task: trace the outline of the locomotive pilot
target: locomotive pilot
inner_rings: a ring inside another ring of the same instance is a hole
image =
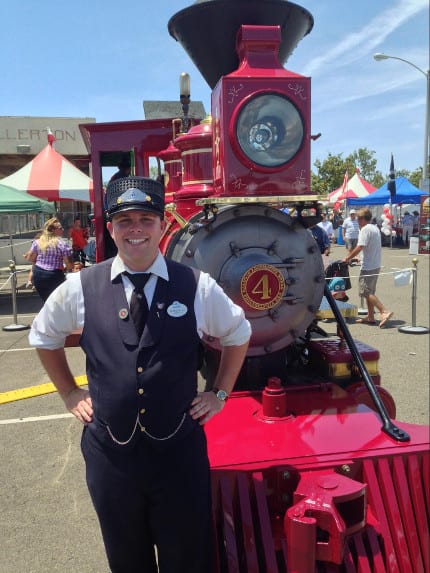
[[[29,340],[37,349],[42,363],[68,409],[84,426],[81,445],[86,467],[87,485],[99,519],[111,572],[116,573],[207,573],[212,571],[210,474],[203,424],[222,410],[244,360],[250,336],[250,326],[241,308],[233,303],[210,276],[164,258],[157,246],[164,231],[164,188],[159,182],[141,177],[127,177],[108,183],[107,194],[109,221],[106,226],[118,249],[118,256],[73,274],[51,295],[33,322]],[[197,392],[197,375],[200,340],[204,334],[219,338],[223,349],[213,391]],[[87,390],[77,386],[69,368],[64,349],[65,337],[74,330],[83,328],[80,343],[86,355]],[[138,335],[135,313],[146,318],[142,334]],[[144,272],[147,285],[136,286]]]

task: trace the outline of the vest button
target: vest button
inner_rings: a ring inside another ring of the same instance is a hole
[[[143,388],[139,388],[138,391],[139,395],[143,395],[144,394],[144,390]]]
[[[144,408],[140,409],[140,414],[145,414],[146,410],[147,409]]]
[[[142,426],[141,429],[140,427],[141,432],[145,432],[146,428]]]
[[[144,368],[140,366],[137,368],[137,372],[140,373],[142,373],[144,369],[142,369]]]

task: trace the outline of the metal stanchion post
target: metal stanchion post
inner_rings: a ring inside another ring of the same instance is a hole
[[[410,326],[406,325],[398,327],[398,331],[406,333],[414,334],[418,334],[429,333],[428,327],[416,326],[416,313],[417,291],[417,269],[418,259],[414,257],[413,261],[414,268],[410,269],[412,270],[412,325]]]
[[[11,274],[11,279],[12,301],[12,307],[14,320],[14,324],[4,326],[1,330],[8,331],[18,331],[28,329],[31,327],[27,325],[18,324],[17,319],[17,303],[16,298],[17,282],[15,260],[9,260],[9,266]]]

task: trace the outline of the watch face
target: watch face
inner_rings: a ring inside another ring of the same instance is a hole
[[[216,394],[216,397],[220,400],[224,401],[226,400],[228,396],[227,393],[223,390],[218,390]]]

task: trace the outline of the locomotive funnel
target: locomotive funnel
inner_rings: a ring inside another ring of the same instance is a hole
[[[236,34],[241,25],[255,25],[280,26],[282,38],[279,50],[279,61],[284,64],[300,40],[312,30],[314,17],[308,11],[296,4],[283,0],[196,0],[195,4],[178,12],[169,20],[168,26],[169,34],[178,41],[186,51],[209,85],[213,89],[221,76],[228,74],[235,70],[239,64],[236,48]]]

